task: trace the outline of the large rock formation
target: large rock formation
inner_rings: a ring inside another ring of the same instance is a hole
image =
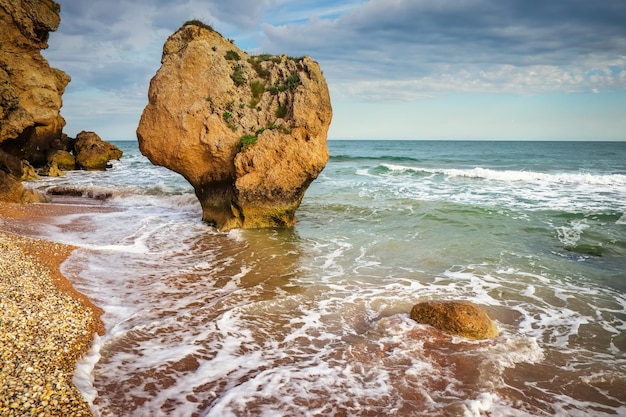
[[[116,146],[110,143],[104,141],[94,132],[81,131],[77,136],[74,144],[74,148],[76,156],[76,162],[80,168],[87,170],[105,170],[108,163],[111,159],[119,160],[122,156],[122,151]]]
[[[430,325],[444,332],[471,339],[483,339],[497,337],[498,333],[496,325],[480,307],[468,301],[428,301],[414,305],[409,316],[417,322]]]
[[[65,122],[59,113],[62,104],[61,95],[71,78],[64,72],[50,67],[39,51],[47,47],[48,33],[57,29],[60,21],[58,4],[50,0],[0,0],[0,151],[4,156],[5,161],[12,159],[9,164],[17,165],[23,158],[36,166],[44,164],[51,142],[61,137],[61,133]],[[21,184],[12,180],[22,176],[8,168],[6,163],[0,165],[0,170],[5,171],[0,179],[7,186],[0,189],[6,189],[10,186],[13,192],[0,195],[0,199],[9,200],[20,200]]]
[[[71,78],[61,70],[51,68],[39,50],[47,48],[48,32],[56,30],[59,24],[59,6],[55,2],[47,0],[0,0],[0,142],[5,151],[39,165],[44,163],[52,141],[60,139],[65,122],[60,113],[62,102],[61,96]]]
[[[148,104],[143,112],[137,132],[141,152],[155,164],[166,167],[183,175],[193,186],[202,206],[204,220],[223,230],[234,228],[289,227],[295,223],[295,213],[307,188],[325,166],[328,156],[326,141],[332,113],[327,85],[318,64],[308,57],[298,58],[264,55],[251,57],[206,25],[195,21],[186,24],[168,38],[163,48],[162,65],[150,83]]]
[[[39,200],[32,192],[24,189],[20,180],[33,178],[33,167],[42,168],[40,175],[60,175],[65,170],[77,168],[88,169],[104,169],[109,159],[119,159],[121,152],[115,147],[97,138],[99,142],[90,139],[81,158],[77,152],[76,158],[69,153],[74,150],[74,140],[61,133],[66,122],[60,114],[62,95],[71,78],[62,71],[51,67],[39,51],[47,47],[48,33],[58,29],[60,6],[52,0],[0,0],[0,172],[0,200],[20,202]]]

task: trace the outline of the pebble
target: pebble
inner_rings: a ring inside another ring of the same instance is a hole
[[[76,299],[58,290],[54,284],[49,270],[21,248],[42,245],[47,253],[63,251],[62,245],[0,232],[0,364],[0,416],[92,416],[89,407],[72,382],[76,362],[90,346],[97,319],[92,310]]]

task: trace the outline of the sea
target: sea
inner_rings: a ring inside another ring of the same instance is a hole
[[[626,142],[448,141],[330,140],[328,165],[306,192],[293,229],[234,230],[222,233],[201,221],[201,209],[191,187],[180,175],[152,164],[140,154],[136,141],[115,142],[125,153],[107,172],[74,171],[57,178],[42,178],[26,186],[54,194],[61,190],[73,197],[51,195],[53,203],[86,207],[85,211],[55,217],[32,234],[79,247],[62,266],[62,272],[104,312],[105,335],[96,336],[91,350],[79,363],[74,380],[97,416],[626,416]],[[466,300],[480,305],[497,324],[499,337],[476,341],[449,335],[410,319],[412,305],[429,300]]]

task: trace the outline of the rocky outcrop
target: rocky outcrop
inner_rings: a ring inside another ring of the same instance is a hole
[[[498,333],[496,325],[489,317],[486,312],[476,305],[467,301],[428,301],[414,305],[409,316],[419,323],[430,325],[444,332],[471,339],[483,339],[497,337]]]
[[[60,176],[64,175],[64,171],[73,170],[76,168],[76,160],[73,154],[67,151],[63,150],[57,150],[52,152],[48,156],[46,165],[40,170],[40,174],[46,176]]]
[[[63,92],[71,78],[64,72],[50,67],[39,51],[47,48],[48,32],[56,30],[60,21],[58,4],[49,0],[0,0],[0,134],[0,145],[6,151],[39,167],[44,163],[51,143],[61,136],[65,122],[60,113]]]
[[[25,189],[19,179],[9,174],[2,170],[0,170],[0,201],[11,202],[29,203],[36,202],[45,202],[47,197],[33,190]]]
[[[74,145],[74,149],[76,157],[76,163],[81,169],[90,170],[105,170],[110,160],[119,160],[122,156],[122,151],[116,146],[110,143],[104,141],[94,132],[81,131],[77,136]]]
[[[26,160],[36,167],[44,164],[51,143],[59,138],[65,122],[59,113],[62,104],[61,95],[71,78],[64,72],[50,67],[39,51],[47,47],[48,33],[57,29],[59,22],[59,5],[52,0],[0,0],[0,150],[20,160]],[[14,190],[10,195],[13,200],[19,193],[15,192],[14,182],[3,175],[6,187]],[[5,174],[18,179],[23,175],[4,169]],[[6,193],[3,199],[10,199]],[[17,189],[23,188],[18,182]]]
[[[307,188],[323,169],[328,159],[326,140],[332,112],[327,85],[318,64],[308,57],[298,58],[265,55],[249,56],[209,27],[195,21],[187,23],[167,39],[163,49],[162,65],[151,81],[148,96],[149,102],[142,115],[137,132],[141,152],[155,164],[166,167],[183,175],[193,186],[202,206],[204,220],[223,230],[234,228],[289,227],[295,224],[295,213]]]
[[[51,0],[0,0],[0,168],[6,175],[1,175],[0,200],[15,201],[32,201],[31,191],[22,196],[24,189],[19,180],[30,180],[36,178],[33,168],[41,168],[40,175],[62,175],[63,171],[77,168],[93,170],[104,169],[109,159],[119,159],[121,152],[114,146],[100,140],[86,140],[83,155],[75,158],[70,152],[74,152],[74,140],[61,133],[66,122],[60,114],[63,92],[71,78],[62,71],[50,67],[39,51],[47,47],[48,33],[57,29],[60,22],[58,4]],[[110,158],[103,162],[105,155]]]

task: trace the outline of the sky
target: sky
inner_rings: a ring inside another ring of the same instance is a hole
[[[149,81],[159,68],[163,42],[187,20],[198,19],[208,24],[249,54],[269,53],[296,56],[307,55],[318,61],[328,84],[334,113],[328,139],[505,140],[626,140],[626,0],[178,0],[56,0],[61,6],[61,24],[57,31],[50,34],[49,47],[43,53],[53,67],[61,69],[73,77],[63,96],[62,114],[67,122],[65,132],[72,137],[82,130],[96,131],[104,140],[136,140],[135,132],[147,98]]]

